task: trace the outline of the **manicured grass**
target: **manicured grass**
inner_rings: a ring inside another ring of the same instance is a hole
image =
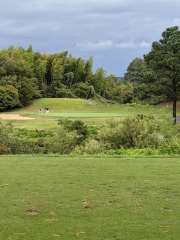
[[[0,120],[3,122],[10,122],[16,127],[26,127],[31,129],[35,129],[39,128],[43,129],[45,128],[51,129],[57,127],[57,119],[63,117],[67,117],[73,119],[80,119],[89,124],[101,124],[105,122],[107,118],[118,117],[133,116],[139,114],[156,117],[164,119],[165,118],[169,119],[172,115],[172,106],[170,103],[168,108],[167,105],[162,105],[157,107],[151,106],[146,106],[138,105],[132,106],[127,104],[125,105],[113,104],[115,105],[105,105],[99,104],[90,100],[77,99],[47,98],[32,101],[32,103],[27,106],[23,108],[14,109],[4,113],[15,114],[19,114],[22,116],[35,118],[31,120]],[[39,108],[45,109],[47,106],[50,110],[49,114],[44,113],[41,115],[39,115]]]
[[[49,116],[50,117],[63,118],[65,117],[73,119],[74,118],[102,118],[117,117],[121,117],[125,116],[125,114],[117,113],[91,113],[87,112],[89,113],[52,113],[48,114]],[[42,117],[47,117],[47,115],[43,115]]]
[[[78,239],[89,240],[111,239],[126,240],[140,240],[179,239],[180,233],[180,207],[179,203],[180,195],[180,183],[179,179],[180,167],[180,159],[176,158],[121,158],[67,157],[50,157],[46,156],[42,157],[28,156],[0,156],[0,170],[1,174],[0,183],[0,197],[1,201],[0,208],[1,217],[0,226],[0,239],[4,240],[6,239],[19,240],[23,239],[30,240],[34,239],[43,240],[63,239],[64,240]]]

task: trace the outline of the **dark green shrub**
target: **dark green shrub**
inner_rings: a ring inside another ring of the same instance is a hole
[[[44,97],[55,98],[76,98],[76,97],[71,90],[72,89],[67,88],[67,86],[63,85],[60,81],[56,81],[51,84],[51,85],[47,87],[44,93]]]
[[[82,121],[80,120],[71,120],[67,118],[63,118],[58,120],[58,124],[62,126],[67,132],[70,132],[75,131],[75,132],[77,136],[77,144],[79,144],[83,142],[84,140],[88,138],[89,134],[88,126]]]
[[[72,90],[73,94],[80,98],[86,99],[93,98],[94,98],[95,94],[95,91],[93,86],[89,85],[86,83],[81,82],[79,83],[78,83],[72,86]]]

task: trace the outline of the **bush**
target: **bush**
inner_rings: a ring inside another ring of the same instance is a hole
[[[7,146],[7,148],[9,148],[9,144],[11,141],[13,135],[13,131],[14,129],[12,124],[8,123],[9,124],[4,124],[0,122],[0,143]]]
[[[92,139],[90,140],[87,142],[86,142],[84,146],[77,146],[75,149],[74,153],[83,154],[95,154],[102,153],[104,149],[102,144],[96,140]]]
[[[0,155],[4,155],[7,151],[8,149],[7,145],[0,143]]]
[[[144,156],[164,154],[180,154],[180,125],[175,125],[171,122],[162,121],[160,124],[152,118],[148,118],[142,115],[139,115],[135,117],[127,117],[123,119],[117,118],[107,119],[106,124],[95,126],[89,126],[79,120],[72,120],[65,118],[59,120],[60,127],[56,131],[42,130],[14,129],[13,124],[4,124],[0,122],[0,154],[40,154],[38,153],[46,154],[50,153],[65,154],[75,153],[82,154],[102,154],[100,153],[115,155],[135,155]]]
[[[110,148],[115,149],[119,149],[123,147],[126,148],[140,148],[138,149],[151,147],[152,148],[158,148],[163,143],[164,139],[163,135],[160,133],[159,128],[159,124],[157,123],[151,119],[146,118],[143,116],[138,116],[136,117],[127,117],[120,121],[116,120],[112,121],[108,120],[107,125],[99,131],[98,138],[101,142],[109,146]]]
[[[18,106],[19,102],[19,97],[18,92],[16,88],[10,85],[6,85],[4,86],[0,86],[0,111],[4,111],[5,110],[15,108],[13,107]]]
[[[161,146],[160,150],[162,154],[180,154],[180,139],[175,136],[176,137],[172,137],[169,141],[167,139],[166,142]]]
[[[65,131],[62,127],[60,128],[59,128],[55,136],[49,139],[46,139],[45,144],[45,148],[47,153],[55,153],[64,154],[68,154],[73,151],[76,145],[77,136],[76,134],[72,132],[69,132]]]
[[[63,118],[58,120],[58,124],[62,126],[65,130],[66,131],[68,132],[75,131],[75,132],[77,135],[77,144],[82,144],[83,141],[88,138],[89,134],[88,126],[82,121],[80,120],[74,120],[74,121],[67,118]]]

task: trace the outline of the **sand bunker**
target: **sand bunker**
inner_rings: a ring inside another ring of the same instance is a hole
[[[35,119],[30,117],[25,117],[21,116],[18,114],[0,114],[0,118],[4,119],[15,120],[30,120]]]

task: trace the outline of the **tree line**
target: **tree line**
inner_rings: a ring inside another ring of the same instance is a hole
[[[90,59],[77,58],[73,56],[66,51],[60,53],[50,54],[46,52],[42,54],[39,52],[34,52],[31,44],[26,51],[23,47],[14,48],[12,45],[7,49],[0,50],[0,111],[11,109],[15,107],[23,107],[28,104],[31,100],[39,98],[82,98],[86,99],[93,98],[102,98],[110,102],[126,103],[131,101],[133,98],[133,83],[124,83],[118,78],[112,74],[107,77],[106,72],[101,66],[93,73],[92,69],[93,67],[93,57],[88,58]]]

